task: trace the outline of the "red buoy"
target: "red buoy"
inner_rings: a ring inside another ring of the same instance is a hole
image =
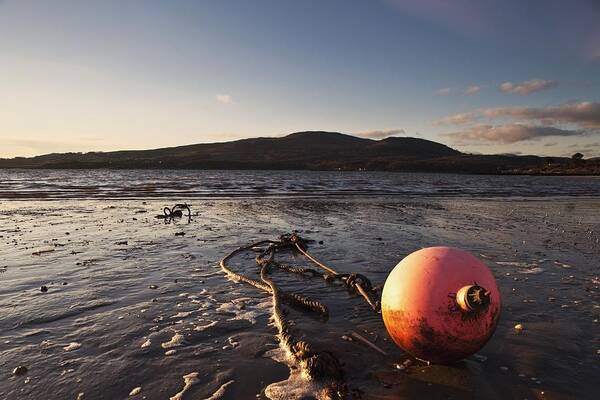
[[[407,256],[392,270],[385,283],[381,304],[383,319],[388,332],[396,344],[415,357],[431,362],[445,364],[460,360],[480,350],[491,337],[495,329],[500,314],[501,304],[500,294],[493,275],[484,263],[469,253],[459,249],[447,247],[432,247],[419,250]]]

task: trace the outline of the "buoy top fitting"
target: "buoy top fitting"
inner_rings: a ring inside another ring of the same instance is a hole
[[[487,308],[490,303],[490,292],[475,283],[475,284],[462,287],[456,294],[456,301],[462,311],[467,312],[478,312]]]

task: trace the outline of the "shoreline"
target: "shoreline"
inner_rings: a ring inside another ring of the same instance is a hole
[[[373,172],[378,173],[431,174],[445,174],[475,176],[524,176],[541,177],[545,176],[552,177],[600,177],[600,172],[594,173],[556,173],[552,172],[546,173],[541,172],[537,173],[523,171],[501,172],[474,172],[456,171],[448,172],[443,170],[435,171],[430,170],[376,169],[304,169],[274,168],[270,169],[260,168],[186,168],[127,168],[93,167],[89,168],[75,167],[71,168],[67,167],[12,167],[2,166],[0,170],[13,171],[17,170],[28,171],[34,171],[38,170],[43,171],[155,171],[159,172],[166,171],[181,171],[196,172],[200,171],[257,172],[328,172],[355,173],[368,173]]]

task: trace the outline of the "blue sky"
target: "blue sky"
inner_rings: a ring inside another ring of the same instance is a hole
[[[415,136],[435,140],[467,152],[567,155],[580,151],[589,156],[600,156],[600,3],[596,1],[475,1],[459,0],[283,1],[181,1],[60,1],[0,0],[0,157],[24,156],[52,152],[149,148],[262,136],[280,136],[301,130],[327,130],[378,138],[388,135]]]

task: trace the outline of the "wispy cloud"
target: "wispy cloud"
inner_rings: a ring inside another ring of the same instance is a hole
[[[547,123],[571,123],[584,128],[600,128],[600,103],[594,102],[576,102],[574,103],[568,103],[556,106],[550,106],[542,108],[526,107],[503,107],[483,109],[481,112],[485,116],[493,118],[498,117],[509,117],[515,119],[538,120]]]
[[[378,130],[367,131],[356,133],[356,136],[373,139],[381,139],[386,138],[392,136],[400,135],[405,133],[405,129],[395,128],[396,129]]]
[[[449,87],[445,87],[440,89],[434,93],[439,96],[456,95],[462,95],[460,94],[469,95],[474,95],[480,92],[484,87],[480,85],[471,85],[464,88],[458,87],[453,88]]]
[[[527,95],[552,88],[558,85],[557,81],[537,79],[527,80],[529,81],[519,82],[515,82],[507,81],[500,84],[499,87],[500,91],[506,93],[523,95]]]
[[[481,86],[477,85],[472,85],[466,88],[465,93],[467,95],[473,95],[479,93],[482,88]]]
[[[442,126],[453,125],[463,125],[473,122],[479,118],[485,117],[490,118],[507,118],[520,121],[538,121],[545,125],[560,124],[573,124],[581,128],[594,129],[600,128],[600,102],[577,102],[539,108],[533,107],[503,107],[485,108],[470,112],[450,115],[436,121],[434,121],[434,125]]]
[[[472,122],[476,116],[476,114],[472,112],[463,113],[455,114],[445,117],[433,122],[433,125],[437,126],[460,125],[466,124]]]
[[[215,96],[215,100],[220,103],[225,104],[229,104],[233,103],[233,99],[231,95],[227,94],[218,94]]]
[[[583,131],[561,129],[559,128],[547,126],[536,126],[519,124],[493,125],[478,125],[461,131],[444,134],[459,141],[482,142],[494,142],[507,144],[530,140],[536,140],[544,137],[555,136],[573,136],[584,135]]]

